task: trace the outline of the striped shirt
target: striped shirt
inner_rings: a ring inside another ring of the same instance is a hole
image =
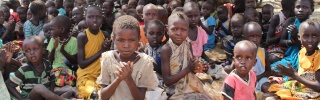
[[[23,97],[28,98],[29,96],[29,94],[35,84],[42,84],[49,89],[50,89],[52,81],[53,83],[55,79],[54,73],[53,73],[51,64],[47,61],[45,60],[43,61],[45,69],[44,70],[41,74],[36,72],[35,66],[33,66],[29,61],[28,64],[19,68],[10,79],[8,79],[5,83],[11,87],[15,87],[20,86],[21,92],[20,92]]]
[[[43,24],[44,24],[42,20],[40,20],[38,25],[34,25],[30,20],[27,20],[24,24],[23,30],[25,38],[26,37],[28,37],[38,35],[43,28]]]

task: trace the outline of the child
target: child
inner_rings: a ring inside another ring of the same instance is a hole
[[[319,89],[320,89],[319,79],[320,57],[320,52],[318,47],[317,46],[320,40],[319,41],[320,35],[320,27],[319,23],[318,23],[314,21],[308,20],[302,23],[301,23],[299,32],[301,37],[300,38],[301,42],[303,46],[299,53],[299,67],[297,72],[292,66],[289,62],[287,67],[281,64],[277,65],[277,67],[282,74],[290,77],[294,80],[281,84],[281,87],[284,87],[276,90],[279,90],[275,93],[282,99],[319,99],[320,97]],[[274,84],[271,86],[279,86],[280,88],[279,84]]]
[[[189,29],[189,19],[184,13],[180,12],[172,13],[168,19],[168,27],[169,27],[168,31],[170,38],[168,42],[164,44],[160,51],[161,59],[161,63],[162,75],[165,85],[168,86],[166,91],[169,98],[169,100],[176,100],[191,99],[191,98],[195,99],[208,100],[212,99],[207,92],[203,89],[203,85],[197,77],[193,73],[193,71],[199,69],[199,61],[193,59],[191,48],[192,49],[190,44],[187,40]]]
[[[189,29],[188,40],[190,40],[190,44],[191,42],[193,56],[197,58],[197,59],[202,58],[209,63],[213,65],[214,62],[205,54],[204,50],[204,46],[207,42],[208,38],[206,33],[202,28],[198,26],[200,21],[200,12],[199,8],[197,4],[193,2],[189,2],[185,4],[183,8],[183,12],[188,16],[192,16],[188,19],[190,20],[189,23],[190,23],[189,26],[190,26]]]
[[[144,23],[148,23],[148,21],[155,19],[159,18],[158,17],[158,11],[157,6],[156,6],[153,4],[148,4],[144,6],[143,11],[143,17]],[[144,36],[146,36],[143,30],[144,25],[140,25],[141,29],[140,27],[141,32],[140,30],[141,37],[140,42],[144,43],[142,44],[145,45],[146,45],[147,41],[148,42],[146,37]]]
[[[245,10],[244,14],[248,22],[252,22],[250,21],[256,22],[260,24],[259,16],[259,12],[255,9],[251,8],[249,8]]]
[[[0,81],[1,91],[0,95],[1,95],[0,99],[3,100],[10,100],[10,95],[4,82],[3,75],[2,73],[4,72],[4,69],[3,69],[5,66],[7,62],[6,63],[7,59],[7,58],[5,50],[0,50]]]
[[[128,5],[126,4],[124,5],[122,5],[121,10],[123,13],[126,13],[128,9]]]
[[[270,84],[268,81],[268,79],[271,73],[271,70],[269,62],[266,58],[268,58],[264,48],[258,46],[261,46],[262,35],[262,31],[261,27],[258,23],[254,22],[249,22],[245,24],[243,28],[243,35],[244,39],[248,40],[254,43],[257,47],[256,62],[252,69],[252,71],[256,74],[256,78],[257,82],[256,85],[256,89],[257,91],[268,92],[268,87],[269,89]]]
[[[55,3],[56,7],[59,11],[59,15],[66,15],[66,12],[63,8],[63,0],[55,0]]]
[[[58,16],[59,11],[54,7],[48,7],[47,10],[47,14],[53,16],[54,17]]]
[[[163,7],[159,5],[157,6],[158,10],[158,19],[165,25],[167,25],[168,21],[168,11]]]
[[[245,40],[244,40],[237,43],[234,48],[234,56],[233,61],[234,59],[234,65],[235,69],[226,77],[223,84],[221,93],[222,93],[224,100],[255,100],[255,88],[256,80],[255,73],[251,70],[253,66],[254,66],[256,62],[255,58],[257,53],[257,46],[253,43],[249,41]]]
[[[178,7],[182,7],[182,2],[179,0],[172,0],[169,4],[169,9],[170,7],[169,13],[171,14],[175,8],[176,9]]]
[[[137,0],[129,0],[128,3],[128,9],[135,9],[136,8],[138,3]]]
[[[10,93],[16,98],[20,100],[20,99],[25,98],[23,99],[28,99],[32,96],[30,91],[32,91],[34,86],[29,84],[41,84],[52,91],[53,91],[54,87],[54,83],[55,77],[52,71],[52,67],[51,67],[50,63],[42,58],[42,54],[44,53],[43,42],[41,38],[36,36],[32,37],[26,38],[23,43],[23,48],[24,54],[26,57],[28,61],[27,65],[20,67],[9,80],[6,81],[7,86]],[[16,89],[17,86],[21,86],[20,87],[21,92],[19,93]]]
[[[14,36],[15,35],[10,34],[14,31],[15,23],[14,25],[14,20],[10,20],[10,21],[7,25],[7,26],[4,25],[5,21],[4,15],[5,15],[3,10],[0,10],[0,19],[1,17],[0,22],[0,39],[2,40],[3,44],[7,43],[13,40]]]
[[[86,3],[86,1],[84,0],[77,0],[75,1],[74,2],[74,7],[85,7]]]
[[[73,0],[64,0],[63,4],[63,8],[66,12],[66,14],[64,14],[70,18],[72,18],[72,12],[74,5],[73,1],[74,2]]]
[[[228,18],[228,11],[226,7],[222,5],[218,7],[217,10],[219,20],[218,18],[217,22],[217,26],[216,29],[217,33],[216,33],[219,38],[222,38],[228,35],[231,35],[231,32],[229,30],[229,22],[230,22]]]
[[[134,9],[136,9],[141,19],[142,17],[143,19],[143,11],[144,5],[139,5]]]
[[[74,24],[72,31],[72,34],[78,34],[78,26],[77,26],[79,22],[83,20],[84,19],[83,16],[84,18],[83,13],[84,11],[82,7],[78,6],[79,7],[74,7],[72,11],[72,20]]]
[[[201,8],[201,14],[203,15],[200,19],[202,23],[199,25],[201,25],[203,29],[205,29],[206,32],[208,36],[208,40],[204,47],[204,51],[210,50],[214,48],[215,46],[215,33],[214,29],[216,25],[216,19],[209,15],[213,12],[212,6],[214,5],[212,5],[213,3],[209,1],[205,1]]]
[[[49,0],[45,2],[46,9],[47,8],[52,7],[56,7],[56,5],[54,1]]]
[[[284,24],[288,18],[292,17],[294,16],[294,12],[292,8],[294,8],[294,2],[293,2],[290,0],[282,0],[281,2],[282,8],[281,12],[277,15],[273,16],[271,19],[270,24],[267,35],[266,41],[269,46],[267,50],[269,56],[268,60],[272,63],[281,59],[280,57],[284,55],[285,50],[286,49],[278,44],[280,41],[281,35],[283,32]]]
[[[263,30],[264,34],[267,34],[267,30],[268,31],[271,19],[272,15],[273,17],[274,11],[274,7],[272,5],[268,4],[267,4],[263,6],[262,11],[262,20]],[[264,38],[266,38],[265,36]]]
[[[135,18],[139,21],[139,24],[140,26],[142,21],[143,23],[143,18],[142,20],[135,9],[129,9],[126,14],[127,15],[133,16]],[[144,26],[144,23],[143,24]]]
[[[245,0],[245,9],[251,9],[249,8],[253,9],[256,9],[257,5],[256,0]]]
[[[101,98],[104,99],[116,100],[131,99],[144,100],[146,91],[154,90],[157,85],[158,85],[158,81],[154,72],[153,71],[153,64],[154,60],[149,56],[143,53],[136,52],[139,46],[139,42],[140,34],[139,29],[140,29],[138,21],[131,16],[125,15],[118,18],[115,22],[113,26],[113,30],[115,43],[118,48],[116,50],[108,51],[102,54],[101,63],[101,73],[97,80],[98,80],[98,84],[102,85],[101,94]]]
[[[24,39],[23,26],[27,19],[27,10],[29,10],[25,7],[18,7],[17,10],[18,16],[20,20],[20,21],[16,23],[15,27],[15,31],[17,34],[17,38],[18,40],[22,40]]]
[[[102,16],[102,11],[100,7],[96,3],[92,3],[90,4],[89,4],[85,11],[85,19],[88,26],[88,29],[80,33],[79,34],[77,38],[78,40],[77,45],[78,43],[78,55],[77,53],[78,63],[80,68],[77,71],[77,84],[76,84],[78,91],[78,98],[89,98],[90,95],[96,85],[96,80],[97,78],[100,74],[101,67],[100,66],[100,57],[102,53],[108,50],[111,45],[110,41],[107,41],[109,37],[110,37],[108,33],[105,33],[100,30],[100,25],[101,27],[103,18]]]
[[[155,71],[161,75],[161,63],[160,52],[162,44],[162,39],[164,35],[164,29],[165,27],[163,23],[158,20],[151,20],[146,23],[144,30],[146,33],[146,37],[148,40],[148,41],[147,45],[143,48],[143,52],[144,52],[153,58],[156,62],[157,66],[154,66]]]
[[[230,26],[232,34],[232,35],[233,36],[229,35],[224,38],[222,43],[227,57],[226,62],[223,63],[222,66],[225,67],[229,66],[233,61],[234,52],[234,48],[235,44],[242,40],[243,40],[243,26],[247,21],[243,14],[234,14],[230,21]],[[232,70],[227,70],[227,72],[231,71]]]
[[[74,72],[63,62],[69,61],[73,64],[77,64],[76,53],[77,55],[77,40],[76,38],[69,35],[70,30],[71,26],[71,20],[66,16],[61,15],[56,17],[50,22],[49,34],[52,34],[53,36],[50,41],[48,45],[47,49],[49,52],[48,60],[52,63],[53,70],[56,76],[56,83],[55,81],[56,86],[60,86],[61,87],[67,85],[74,85],[75,76]],[[64,73],[61,72],[64,71]]]
[[[107,1],[103,3],[102,7],[104,10],[104,18],[103,22],[102,29],[108,31],[108,32],[112,32],[112,26],[114,22],[115,18],[114,14],[112,12],[114,8],[114,3],[110,1]]]
[[[298,53],[301,47],[300,48],[301,45],[298,39],[300,26],[301,22],[307,20],[312,13],[314,9],[314,1],[312,0],[296,0],[295,3],[294,9],[296,17],[295,18],[293,17],[289,18],[284,25],[285,28],[282,34],[281,35],[281,39],[279,43],[281,45],[287,48],[283,58],[280,60],[271,64],[271,68],[274,68],[274,71],[277,72],[277,65],[281,64],[288,67],[287,62],[290,62],[293,68],[297,71],[298,69]],[[287,76],[284,76],[284,80],[287,81],[289,80]],[[302,9],[302,11],[300,7],[302,7],[300,6],[307,7],[306,9]]]
[[[26,37],[38,35],[41,30],[42,30],[44,22],[44,19],[46,16],[45,17],[46,13],[46,9],[45,4],[41,1],[33,1],[30,5],[30,10],[32,14],[32,15],[31,19],[26,21],[24,24],[23,30],[25,38]]]

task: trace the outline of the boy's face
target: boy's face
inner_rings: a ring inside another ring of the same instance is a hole
[[[267,9],[262,9],[262,16],[263,20],[268,21],[270,20],[273,15],[273,9],[269,8],[265,8]]]
[[[226,11],[221,10],[223,9],[219,9],[217,12],[219,20],[223,22],[227,20],[228,20],[228,12]]]
[[[73,9],[72,14],[72,19],[75,23],[79,23],[82,19],[83,21],[83,11],[81,9],[75,8],[77,9]]]
[[[249,25],[247,29],[244,29],[244,31],[248,32],[244,34],[244,38],[249,41],[254,42],[252,43],[256,44],[256,46],[259,46],[261,42],[262,35],[262,31],[260,25],[259,26]]]
[[[22,6],[28,7],[30,3],[30,1],[28,0],[22,0]]]
[[[253,50],[247,47],[247,45],[241,45],[239,46],[234,48],[234,55],[233,59],[235,64],[234,65],[238,73],[239,74],[243,75],[247,75],[254,65],[255,65],[256,61],[256,55]]]
[[[182,44],[185,39],[187,38],[189,31],[189,25],[188,21],[180,19],[177,15],[176,17],[172,17],[168,22],[168,31],[170,39],[177,45],[178,45]]]
[[[230,23],[231,27],[231,31],[233,35],[234,36],[238,37],[242,36],[243,28],[243,23],[241,22],[244,22],[239,19],[234,20],[232,19],[231,19],[231,25]]]
[[[27,11],[20,9],[18,9],[17,12],[20,20],[24,22],[25,20],[26,22],[27,15]]]
[[[184,13],[188,16],[190,22],[190,26],[197,26],[199,23],[200,17],[200,13],[199,9],[190,7],[187,8],[189,9],[184,9]]]
[[[103,3],[103,8],[102,6],[103,10],[104,8],[105,14],[109,14],[112,13],[113,9],[112,5],[111,7],[109,3]]]
[[[0,24],[1,26],[4,22],[4,18],[5,20],[3,12],[0,11]]]
[[[164,35],[164,29],[161,29],[159,25],[155,24],[150,24],[148,27],[148,29],[146,29],[146,34],[147,32],[146,36],[151,47],[155,47],[159,45],[160,43],[161,45],[161,41]]]
[[[246,9],[251,8],[256,9],[256,0],[245,0],[245,5]]]
[[[42,46],[41,46],[37,43],[33,41],[25,41],[23,47],[24,54],[29,62],[30,62],[34,65],[38,65],[41,64],[42,60],[42,56],[44,52],[44,50]]]
[[[130,58],[137,49],[138,49],[139,45],[139,39],[140,41],[139,37],[140,33],[137,32],[137,29],[117,29],[113,32],[115,32],[114,41],[115,39],[115,45],[116,45],[118,50],[120,54],[123,58]]]
[[[57,22],[50,22],[51,25],[50,26],[48,30],[48,34],[51,36],[53,36],[53,38],[61,37],[62,35],[63,30],[62,29],[60,26],[54,24]]]
[[[294,11],[295,12],[295,16],[300,19],[307,19],[310,14],[312,13],[310,5],[311,5],[309,1],[307,0],[297,0],[295,4]]]
[[[133,1],[129,1],[128,6],[129,9],[135,9],[137,6],[137,2]]]
[[[259,20],[258,13],[256,12],[251,12],[248,14],[244,16],[248,16],[247,17],[248,22],[253,21],[259,23],[260,21]]]
[[[143,7],[144,6],[140,5],[136,7],[136,9],[140,17],[143,18]]]
[[[56,7],[59,9],[60,8],[62,8],[63,4],[63,0],[55,0]]]
[[[143,18],[145,23],[146,23],[150,20],[157,19],[158,17],[158,11],[156,7],[152,7],[148,6],[150,7],[143,7],[146,9],[143,9]]]
[[[209,17],[212,11],[212,9],[209,4],[203,4],[201,10],[202,15],[205,17]]]
[[[316,50],[318,44],[320,40],[319,41],[320,36],[319,33],[319,29],[317,29],[313,26],[306,24],[308,25],[301,26],[304,28],[300,34],[301,34],[300,38],[303,46],[304,47],[306,48],[307,52]]]
[[[4,13],[3,12],[5,20],[8,21],[10,17],[10,10],[5,7],[1,7],[1,9]]]
[[[66,11],[67,15],[69,15],[73,8],[73,3],[67,2],[69,3],[65,3],[63,6],[65,11]]]
[[[54,16],[54,17],[58,15],[58,13],[57,9],[53,8],[48,8],[48,12],[46,12],[50,15]]]
[[[32,15],[31,11],[29,9],[27,12],[27,20],[31,19]]]

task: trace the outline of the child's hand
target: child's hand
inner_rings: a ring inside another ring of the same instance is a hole
[[[60,39],[58,36],[57,38],[55,38],[54,46],[53,49],[55,50],[57,47],[59,43]]]
[[[127,77],[131,77],[131,75],[133,67],[133,63],[129,61],[128,63],[122,62],[120,62],[120,65],[115,73],[121,80],[125,80],[129,78]]]
[[[66,40],[63,40],[61,44],[60,52],[62,52],[64,49],[66,42]]]
[[[203,66],[201,65],[200,64],[200,60],[196,58],[195,60],[191,54],[190,57],[191,65],[189,65],[189,69],[194,72],[195,71],[198,69],[201,69],[199,68]]]
[[[8,22],[8,25],[7,30],[12,31],[14,31],[15,26],[15,22],[14,19],[10,19]]]
[[[5,50],[0,50],[0,69],[2,69],[2,67],[6,64],[7,58]]]
[[[102,50],[106,51],[110,50],[112,40],[107,38],[106,38],[104,42],[102,44]]]
[[[290,63],[291,62],[286,62],[288,63],[288,67],[285,66],[281,64],[279,64],[276,66],[281,74],[284,75],[291,77],[294,77],[296,74],[295,68],[294,70],[292,66]]]
[[[5,48],[7,60],[6,63],[9,64],[11,63],[11,60],[13,56],[13,54],[15,47],[13,43],[14,42],[10,42],[6,44]]]
[[[288,26],[287,29],[288,32],[291,36],[291,38],[297,38],[298,31],[296,26],[292,24]]]

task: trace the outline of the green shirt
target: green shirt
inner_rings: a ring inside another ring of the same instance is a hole
[[[61,44],[59,43],[55,51],[54,60],[52,66],[54,68],[62,67],[63,68],[69,68],[65,65],[64,61],[65,61],[68,59],[60,52]],[[77,48],[78,50],[77,43],[77,39],[73,37],[72,36],[66,45],[65,45],[64,49],[68,54],[73,55],[77,54]],[[49,43],[47,49],[51,53],[54,46],[55,39],[51,38]]]

